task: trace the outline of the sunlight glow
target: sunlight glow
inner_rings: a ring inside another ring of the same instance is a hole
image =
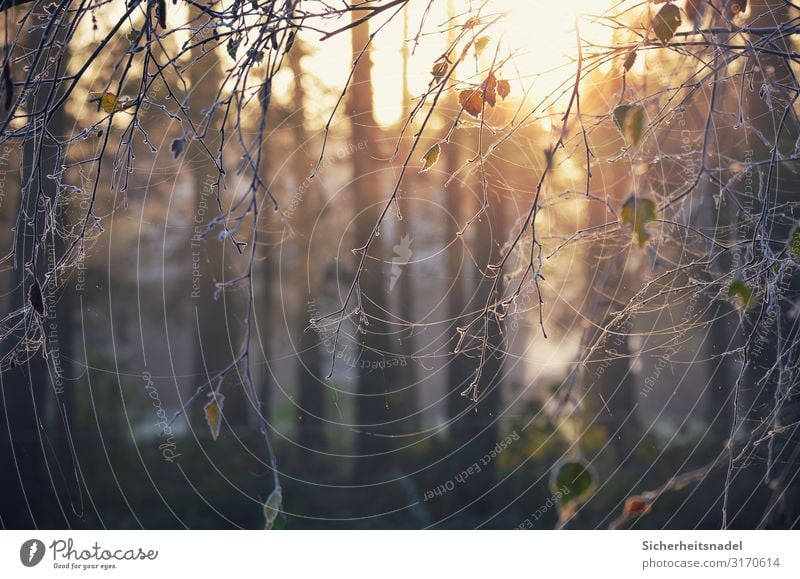
[[[511,68],[516,69],[506,71],[506,75],[513,77],[518,73],[526,87],[533,84],[533,95],[541,99],[574,74],[574,62],[577,56],[576,20],[580,21],[580,31],[582,39],[597,42],[609,42],[611,34],[610,30],[592,21],[588,16],[600,14],[610,6],[609,0],[535,0],[531,1],[517,0],[492,0],[493,9],[509,13],[502,23],[504,36],[503,40],[514,56]]]
[[[577,51],[575,29],[576,17],[581,16],[581,36],[595,42],[610,42],[610,30],[594,22],[586,16],[601,13],[610,6],[609,0],[492,0],[484,10],[484,15],[508,14],[487,33],[491,40],[483,52],[482,66],[487,66],[498,48],[498,58],[506,58],[510,52],[515,57],[503,67],[503,74],[510,79],[518,79],[518,97],[521,90],[531,88],[531,97],[542,99],[575,73],[573,66]],[[372,50],[375,116],[379,123],[388,126],[401,118],[403,97],[402,53],[404,42],[402,14],[398,14],[375,38]],[[446,47],[448,19],[447,2],[433,2],[425,20],[426,24],[416,46],[414,40],[428,2],[412,1],[408,7],[408,49],[414,52],[409,58],[408,85],[412,97],[422,94],[430,81],[430,71],[433,63]],[[352,61],[348,36],[343,34],[321,43],[315,43],[313,53],[307,60],[306,69],[327,87],[342,86]],[[465,63],[459,76],[462,80],[470,74],[469,64]],[[461,2],[454,2],[458,15],[466,10]],[[331,95],[322,101],[331,106],[336,98]],[[376,18],[372,24],[373,30],[386,19]],[[466,17],[456,17],[455,26],[462,24]]]

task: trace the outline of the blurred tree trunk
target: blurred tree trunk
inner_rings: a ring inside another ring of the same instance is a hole
[[[41,319],[30,307],[24,335],[31,340],[41,328],[41,347],[27,363],[18,365],[0,376],[2,391],[0,398],[0,430],[9,435],[2,437],[0,459],[6,474],[0,506],[0,524],[5,528],[23,528],[67,525],[62,480],[58,475],[59,469],[71,469],[71,455],[62,440],[68,436],[64,430],[69,426],[62,418],[62,410],[71,409],[71,392],[61,381],[64,355],[70,353],[65,340],[72,338],[63,315],[59,318],[58,287],[60,273],[53,269],[64,247],[56,232],[45,229],[52,226],[48,213],[58,202],[59,186],[52,176],[58,174],[64,162],[59,156],[59,144],[55,141],[66,133],[67,114],[62,108],[45,114],[44,129],[37,129],[37,138],[25,140],[21,153],[20,181],[3,185],[20,191],[15,231],[13,271],[10,298],[12,308],[28,306],[31,287],[39,283],[46,313]],[[38,111],[46,109],[52,91],[59,91],[50,83],[29,97],[30,110]],[[64,58],[60,70],[50,62],[40,63],[41,75],[51,78],[63,74]],[[31,46],[37,46],[42,39],[41,31],[33,31]],[[7,343],[14,346],[17,342],[12,336]],[[37,116],[33,124],[42,120]]]
[[[637,403],[637,389],[630,370],[627,332],[615,327],[609,328],[612,332],[602,337],[601,330],[613,321],[613,313],[624,307],[630,296],[630,287],[625,269],[626,262],[631,253],[620,253],[616,245],[596,242],[588,244],[585,273],[586,297],[582,310],[587,319],[581,342],[582,352],[587,353],[589,348],[600,340],[598,348],[587,358],[579,376],[582,389],[587,395],[588,418],[603,428],[611,443],[609,447],[616,461],[623,461],[639,439],[638,421],[634,413]],[[589,188],[615,208],[621,207],[631,185],[627,180],[628,176],[620,173],[625,169],[612,167],[593,173]],[[587,228],[596,227],[608,221],[611,214],[601,203],[589,203],[587,207],[588,217]],[[613,135],[609,140],[612,145],[592,143],[593,149],[602,159],[601,147],[616,146]],[[636,247],[628,250],[634,252],[640,249]],[[600,133],[598,141],[605,137]]]
[[[260,342],[254,345],[263,355],[263,367],[260,373],[261,384],[258,393],[260,397],[262,416],[268,420],[272,409],[274,388],[271,347],[274,335],[274,291],[280,265],[277,261],[276,247],[280,240],[280,223],[271,200],[265,192],[265,197],[260,206],[258,241],[261,246],[258,256],[258,265],[254,274],[258,289],[254,311],[257,317],[258,331],[254,339]],[[277,155],[279,148],[274,146],[274,140],[265,136],[262,146],[260,169],[260,179],[269,186],[273,184],[274,172],[273,155]],[[272,106],[266,111],[265,130],[268,136],[272,118]],[[254,427],[261,422],[254,414],[253,419]],[[260,116],[254,124],[259,125],[261,120]],[[259,130],[257,125],[254,130]]]
[[[448,352],[453,352],[459,340],[457,329],[465,324],[464,314],[466,309],[465,284],[465,256],[464,237],[458,234],[469,217],[471,193],[457,177],[451,183],[444,193],[446,209],[449,215],[444,228],[444,244],[451,244],[446,255],[446,277],[445,282],[448,286],[447,303],[447,314],[449,326]],[[447,362],[446,403],[448,420],[453,421],[466,409],[467,401],[460,395],[469,385],[473,370],[473,365],[468,356],[462,352],[450,354]],[[469,133],[463,128],[459,128],[454,131],[449,144],[442,152],[445,180],[456,173],[465,162],[466,139]],[[453,122],[460,109],[455,92],[449,90],[445,102],[444,110],[448,112],[449,122]],[[454,0],[448,0],[448,18],[456,18],[456,9]],[[454,42],[457,34],[457,27],[450,27],[448,43]],[[457,422],[450,426],[458,431]]]
[[[387,322],[385,260],[381,239],[375,238],[360,276],[361,308],[369,324],[361,335],[361,349],[358,361],[358,393],[356,405],[356,422],[361,430],[357,441],[358,453],[362,458],[358,464],[361,474],[375,473],[385,461],[385,457],[376,455],[388,449],[388,439],[377,435],[387,431],[385,424],[392,406],[393,376],[392,368],[385,367],[390,352],[389,329]],[[354,68],[348,103],[353,143],[365,143],[366,147],[354,149],[352,186],[355,212],[355,246],[363,246],[370,239],[381,209],[381,202],[386,199],[385,189],[372,157],[374,149],[378,144],[376,123],[373,114],[373,96],[368,22],[351,28],[351,40],[354,61],[361,56]],[[353,22],[360,18],[359,12],[352,12]]]
[[[415,397],[416,389],[416,374],[413,359],[415,346],[413,321],[415,317],[413,305],[415,300],[413,268],[407,264],[400,269],[400,276],[397,282],[400,325],[396,327],[398,349],[397,353],[404,358],[405,365],[396,367],[398,392],[394,397],[395,414],[403,419],[402,432],[415,432],[419,424]],[[402,218],[398,223],[399,244],[395,249],[392,259],[412,260],[414,239],[413,222],[415,218],[411,203],[404,203],[402,194],[398,202],[402,213]],[[408,81],[408,68],[409,52],[407,40],[409,36],[409,15],[407,7],[403,12],[402,78],[402,120],[411,112],[412,104]],[[417,171],[406,172],[404,191],[415,191],[420,180]]]
[[[322,350],[318,333],[308,326],[310,322],[309,305],[319,289],[318,264],[314,263],[308,247],[313,234],[313,230],[319,207],[314,188],[307,179],[314,166],[307,152],[308,134],[305,127],[305,108],[306,97],[302,82],[303,72],[300,59],[304,56],[304,44],[296,42],[289,56],[289,63],[294,77],[293,94],[293,103],[297,111],[291,121],[294,149],[291,161],[292,176],[297,184],[297,218],[293,224],[296,234],[295,238],[297,262],[293,275],[293,286],[302,298],[296,305],[293,342],[298,345],[298,365],[299,409],[301,413],[300,430],[300,444],[309,449],[320,450],[324,447],[323,434],[324,396],[325,388],[322,378]]]
[[[216,284],[231,278],[230,268],[225,261],[225,245],[229,242],[219,239],[220,226],[202,238],[203,231],[219,213],[216,196],[223,194],[216,186],[220,171],[211,156],[217,156],[221,133],[216,125],[219,119],[206,120],[206,111],[215,100],[223,79],[218,51],[204,52],[200,46],[192,50],[192,58],[198,60],[188,67],[187,75],[190,85],[189,105],[192,122],[200,134],[208,127],[202,144],[191,136],[184,162],[189,166],[196,202],[190,246],[193,263],[199,259],[199,290],[192,293],[196,324],[193,329],[197,332],[197,347],[195,376],[198,387],[227,367],[235,358],[239,346],[237,329],[233,321],[236,317],[225,315],[237,307],[234,293],[223,293],[215,300]],[[247,395],[239,380],[238,372],[232,371],[226,375],[221,391],[225,395],[223,413],[226,422],[231,426],[244,425],[247,418]],[[202,407],[206,400],[204,396],[191,411],[192,421],[201,432],[207,429],[204,422]]]
[[[795,309],[800,291],[800,275],[790,271],[777,290],[779,303],[776,319],[760,332],[758,351],[752,349],[748,363],[748,374],[743,382],[739,403],[735,409],[737,422],[744,429],[770,420],[769,429],[774,430],[800,422],[800,400],[796,370],[800,360],[797,346],[798,332]],[[784,115],[796,94],[785,87],[793,87],[797,84],[796,74],[782,57],[762,53],[753,74],[754,89],[744,91],[743,105],[746,122],[755,129],[748,140],[754,161],[770,160],[774,150],[755,135],[755,130],[773,141],[778,154],[787,157],[795,154],[799,135],[796,101],[783,122]],[[798,524],[797,514],[800,504],[800,448],[797,444],[797,428],[790,428],[782,433],[778,433],[770,443],[766,480],[772,495],[761,526],[785,528]],[[781,207],[795,207],[800,186],[796,163],[779,163],[774,167],[769,189],[764,191],[765,180],[754,179],[757,188],[750,193],[754,198],[752,213],[758,217],[766,205],[771,212]],[[747,24],[755,27],[785,25],[794,17],[788,4],[781,0],[751,0],[751,15]],[[765,233],[769,240],[788,240],[797,211],[782,218],[779,214],[768,220],[773,227]],[[791,53],[795,47],[790,37],[781,36],[769,44],[770,48]],[[745,332],[749,334],[761,313],[760,302],[746,315]],[[779,355],[781,371],[772,375],[760,388],[757,383],[772,365],[778,363]],[[756,246],[754,255],[745,254],[743,263],[768,257]],[[761,93],[762,85],[768,89],[768,98]],[[778,339],[779,325],[783,335]],[[748,237],[752,237],[753,231],[747,230]]]
[[[0,498],[3,528],[11,529],[31,528],[41,524],[43,497],[46,488],[44,455],[39,432],[39,409],[44,407],[48,381],[46,362],[39,352],[27,363],[0,374],[0,385],[2,389],[0,416],[0,428],[8,436],[3,436],[0,457],[6,473]],[[37,208],[38,184],[35,178],[30,188],[19,194],[17,212],[9,212],[16,235],[14,246],[14,267],[10,276],[9,311],[28,304],[28,291],[34,280],[25,269],[35,260],[35,243],[32,224],[24,220],[15,220],[13,216],[22,212],[38,222],[40,216]],[[20,191],[21,182],[26,182],[35,170],[33,140],[28,140],[22,149],[21,169],[18,179],[6,180],[6,186],[12,185],[10,191]],[[4,344],[3,355],[8,355],[17,340],[11,338]],[[46,186],[51,183],[47,178],[41,182]]]
[[[472,343],[482,348],[483,331],[486,333],[486,352],[478,383],[479,401],[472,404],[468,398],[461,397],[462,403],[475,405],[458,421],[466,427],[455,431],[465,440],[472,440],[475,447],[480,453],[473,453],[480,457],[497,444],[498,424],[502,388],[502,374],[505,355],[505,343],[502,320],[490,313],[481,324],[476,325],[472,331],[479,338]],[[473,240],[473,253],[480,269],[471,310],[479,314],[489,302],[492,307],[503,297],[505,286],[502,275],[498,278],[489,267],[500,263],[507,234],[507,227],[504,202],[500,188],[492,186],[489,172],[487,188],[488,206],[484,215],[474,225],[476,234]],[[473,373],[481,354],[476,350],[473,361]],[[492,288],[496,279],[497,285]]]
[[[709,375],[708,382],[706,418],[710,434],[719,442],[724,443],[729,438],[733,415],[731,402],[732,388],[738,374],[737,362],[728,352],[741,345],[736,338],[736,327],[738,323],[738,316],[728,301],[717,300],[703,308],[709,324],[702,346],[706,353],[704,357]],[[718,203],[714,197],[719,194],[718,182],[722,182],[723,174],[703,176],[698,190],[702,211],[698,211],[704,229],[713,237],[726,244],[735,243],[734,237],[739,233],[737,228],[730,228],[734,221],[734,209],[729,199],[721,196]],[[714,133],[709,141],[707,159],[713,164],[725,165],[720,154],[737,153],[730,151],[720,151],[720,143],[738,143],[728,126],[718,128],[715,123],[711,129]],[[730,252],[720,256],[711,266],[720,276],[730,271],[733,264]],[[730,100],[731,92],[729,83],[719,82],[716,87],[715,109]],[[698,126],[703,126],[706,120],[704,115],[698,122]]]
[[[76,287],[76,271],[68,281],[60,280],[63,284],[60,294],[56,294],[55,283],[50,290],[53,296],[58,295],[58,299],[53,299],[56,319],[55,334],[51,334],[56,342],[49,347],[55,352],[51,359],[50,368],[51,381],[57,380],[53,402],[53,427],[58,432],[54,444],[58,456],[53,457],[60,462],[60,468],[65,478],[60,480],[69,487],[61,496],[74,498],[82,489],[76,488],[80,483],[77,479],[77,470],[72,445],[76,437],[72,427],[77,423],[75,414],[80,396],[79,381],[83,368],[77,361],[75,344],[81,339],[80,319],[81,303]],[[58,138],[68,135],[74,119],[62,108],[52,116],[51,130]],[[81,218],[80,209],[76,203],[65,203],[60,207],[58,219],[63,223],[75,223]],[[59,259],[67,250],[71,240],[56,236],[55,247],[55,260]],[[70,57],[69,48],[65,46],[64,63],[69,62]],[[57,170],[55,157],[52,161],[52,170]],[[63,165],[66,160],[62,158],[57,162]]]

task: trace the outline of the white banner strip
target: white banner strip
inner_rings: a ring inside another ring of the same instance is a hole
[[[400,579],[437,577],[458,579],[498,577],[612,577],[616,579],[632,577],[700,577],[705,578],[800,577],[799,533],[788,531],[561,531],[557,532],[525,531],[144,531],[4,531],[0,533],[0,576],[9,578],[87,576],[122,578],[171,577],[186,573],[200,573],[201,577],[269,577],[337,579]]]

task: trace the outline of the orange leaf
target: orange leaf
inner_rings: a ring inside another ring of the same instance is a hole
[[[479,90],[464,90],[459,93],[459,102],[463,109],[469,114],[475,117],[479,117],[483,109],[483,93]]]
[[[470,29],[479,24],[480,24],[480,19],[477,17],[473,16],[468,19],[462,26],[462,30],[466,30]]]
[[[642,516],[648,514],[652,508],[652,502],[649,500],[641,496],[635,496],[627,498],[624,508],[624,516],[629,517]]]
[[[484,99],[488,105],[494,107],[496,103],[497,87],[497,81],[495,76],[493,72],[490,72],[483,84],[484,88]]]
[[[506,99],[510,93],[510,84],[508,80],[498,80],[496,89],[498,94],[502,99]]]
[[[211,397],[213,398],[205,405],[204,409],[206,421],[211,431],[212,439],[216,441],[218,438],[221,430],[222,420],[222,411],[224,396],[218,393],[212,392]]]

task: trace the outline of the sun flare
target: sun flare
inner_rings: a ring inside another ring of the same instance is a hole
[[[483,59],[491,59],[496,52],[499,59],[505,60],[504,73],[508,78],[517,78],[521,88],[534,97],[543,98],[558,88],[574,73],[571,67],[577,55],[576,21],[580,24],[581,38],[595,42],[610,41],[610,31],[590,18],[609,8],[609,0],[562,0],[555,2],[548,0],[492,0],[483,9],[484,20],[499,19],[486,30],[487,42]],[[392,18],[375,38],[371,56],[373,63],[375,118],[382,124],[387,125],[398,121],[402,114],[403,90],[403,45],[410,52],[406,83],[412,97],[424,93],[430,81],[431,64],[442,54],[448,40],[448,28],[461,26],[466,17],[458,17],[464,10],[458,2],[434,2],[425,16],[428,3],[411,1],[406,9],[406,14]],[[351,61],[341,55],[350,55],[349,37],[341,35],[316,44],[306,68],[326,85],[337,86],[346,78]],[[420,32],[417,27],[424,15],[426,24]],[[404,18],[411,25],[404,28]],[[464,77],[469,72],[464,65]]]

